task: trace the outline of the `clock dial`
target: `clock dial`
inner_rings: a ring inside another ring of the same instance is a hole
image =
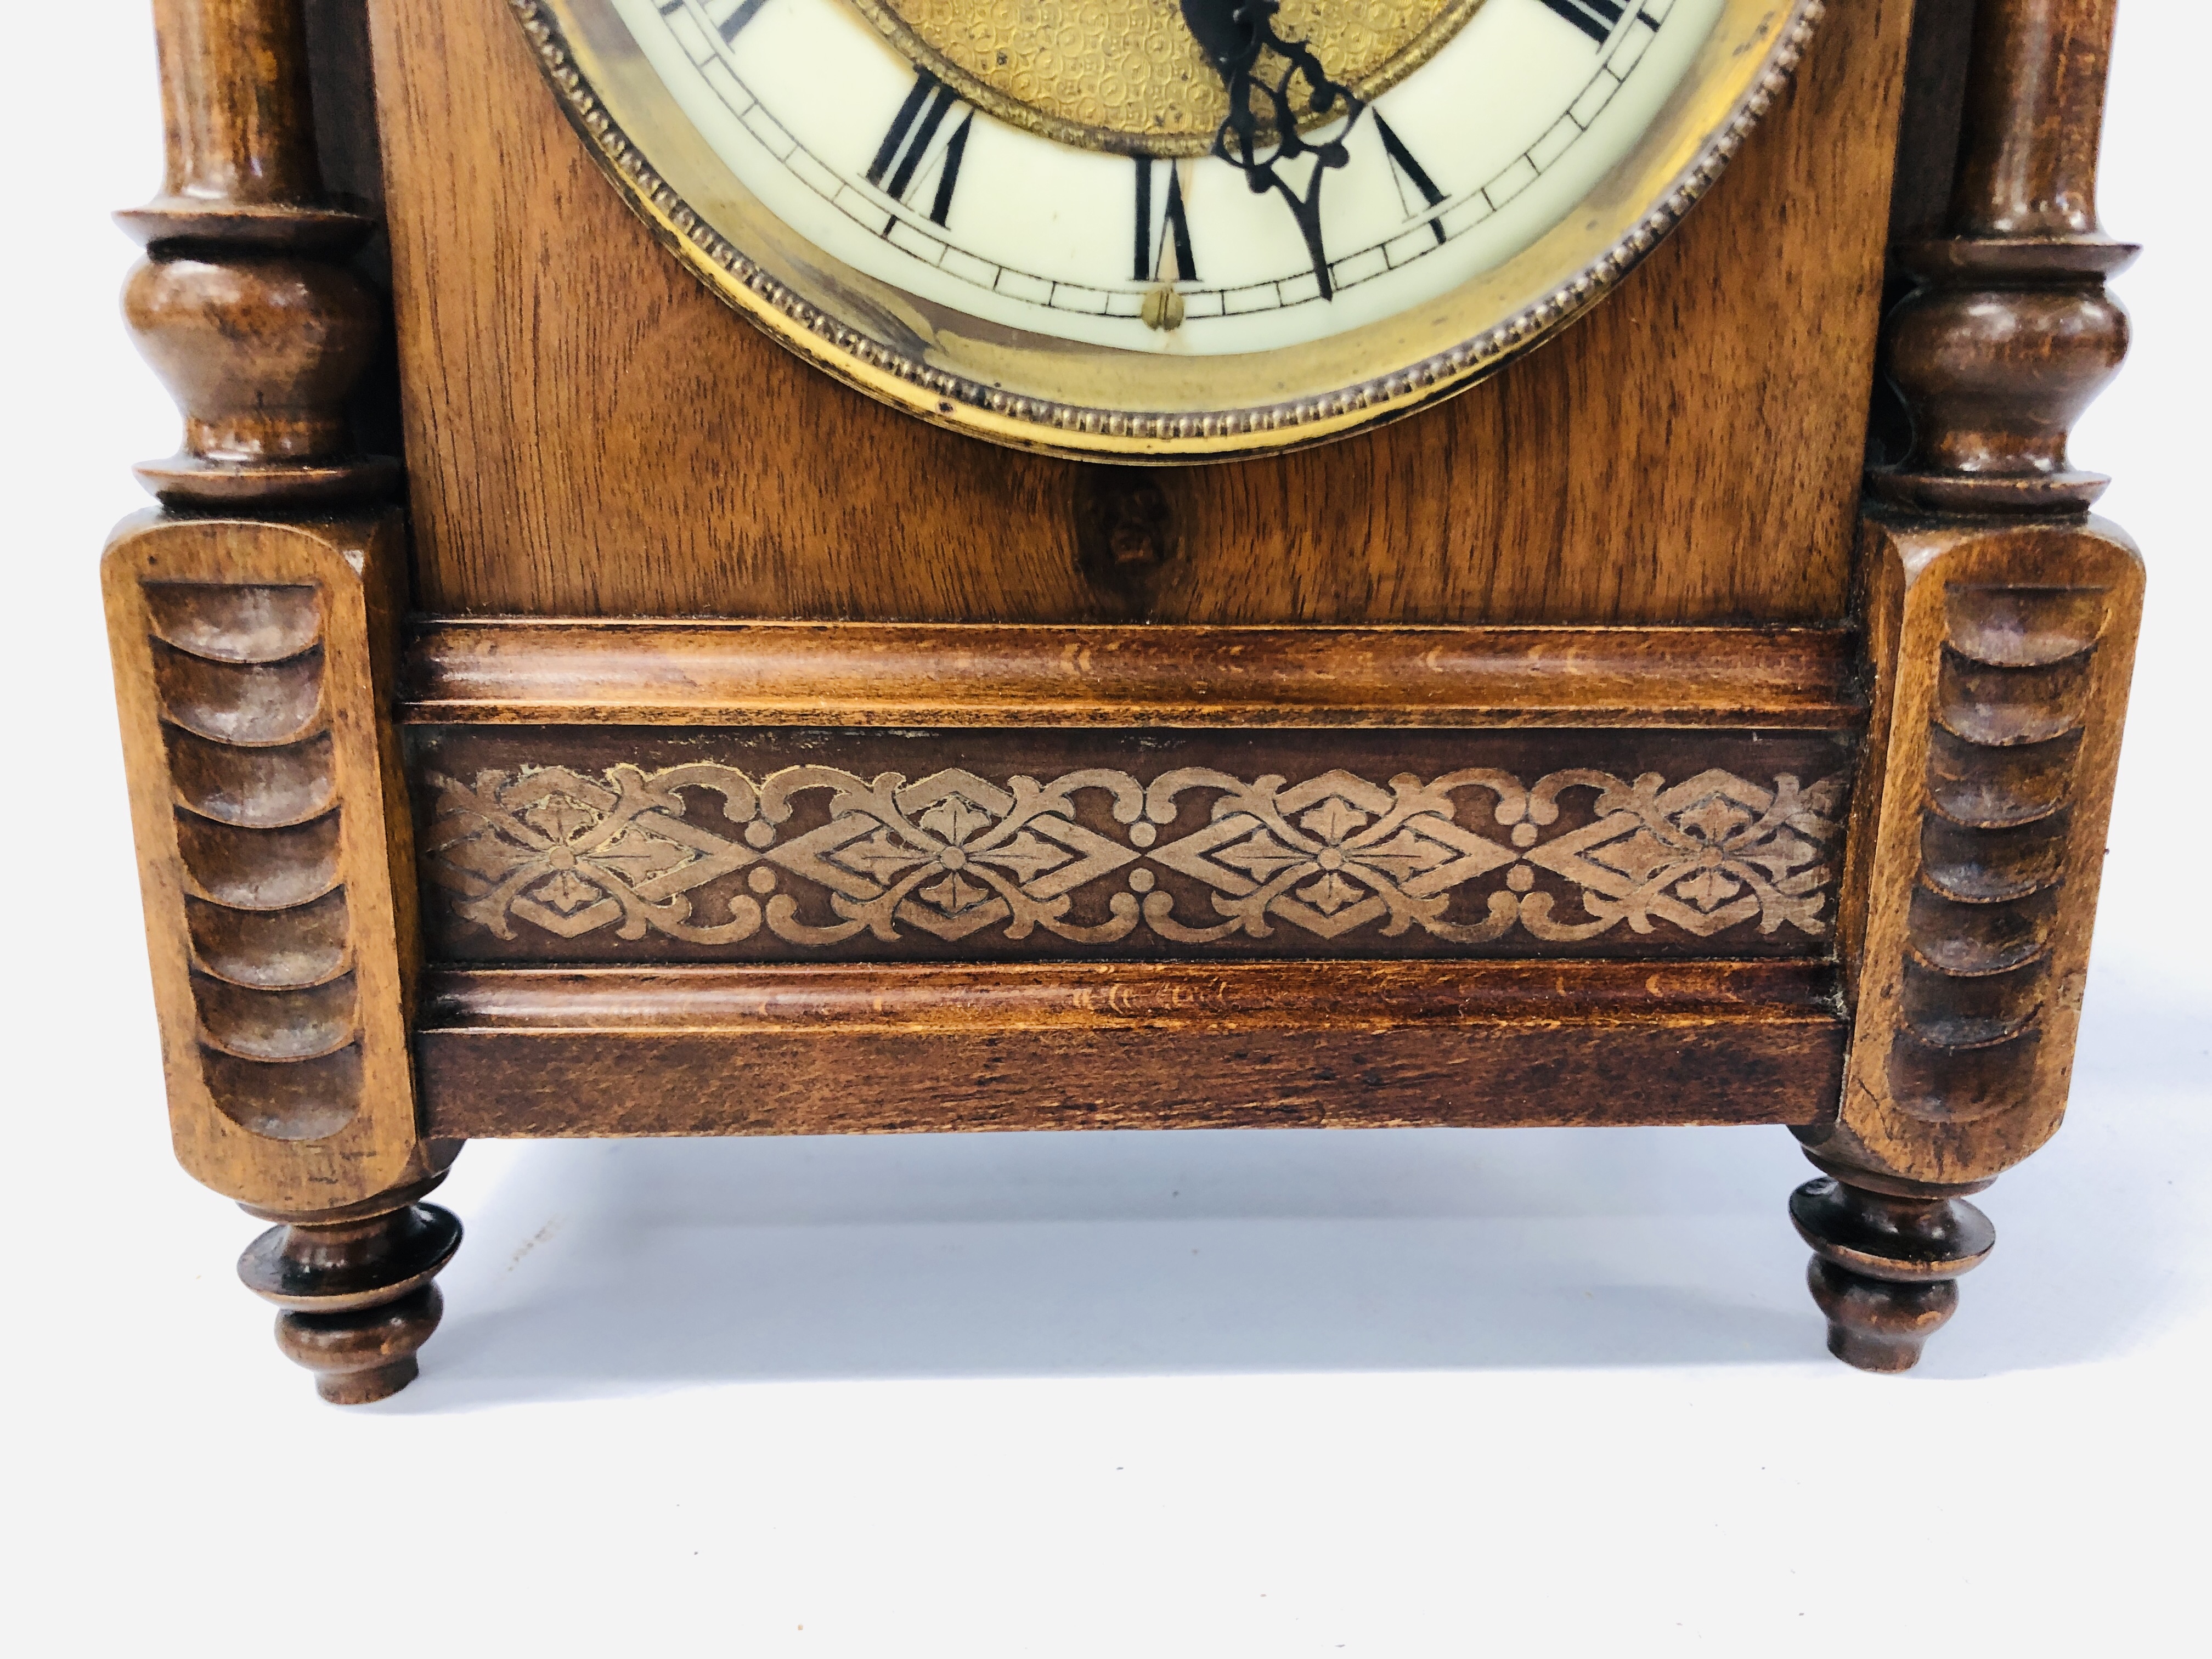
[[[1316,439],[1415,405],[1495,366],[1589,301],[1650,243],[1717,169],[1798,50],[1814,0],[515,0],[571,110],[639,205],[722,292],[834,371],[922,413],[1001,440],[1063,449],[1199,458]]]

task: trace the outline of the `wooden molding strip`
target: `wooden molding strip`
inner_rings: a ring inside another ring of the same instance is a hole
[[[1645,1023],[1835,1013],[1832,970],[1825,964],[1790,959],[1676,962],[1528,960],[1184,962],[1118,963],[804,964],[635,968],[438,969],[426,975],[419,1030],[729,1033],[988,1031],[1112,1029],[1238,1030],[1271,1029],[1369,1030],[1476,1022],[1631,1020]]]
[[[1853,636],[1846,629],[1748,627],[1622,628],[1073,626],[433,618],[418,627],[404,674],[404,720],[422,723],[880,726],[1454,726],[1473,722],[1538,726],[1846,727],[1863,722]]]
[[[418,1042],[428,1133],[459,1137],[866,1132],[944,1129],[1299,1125],[1818,1122],[1832,1110],[1846,1029],[1825,965],[1779,962],[1292,963],[437,970],[427,977]]]

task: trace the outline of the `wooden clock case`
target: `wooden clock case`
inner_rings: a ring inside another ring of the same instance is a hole
[[[140,471],[162,505],[113,537],[105,576],[177,1149],[191,1173],[273,1223],[240,1265],[329,1400],[379,1399],[412,1378],[459,1224],[423,1199],[469,1138],[1241,1125],[1787,1124],[1822,1173],[1791,1200],[1836,1354],[1871,1370],[1906,1369],[1993,1238],[1971,1195],[2049,1137],[2063,1111],[2141,592],[2140,562],[2065,456],[2066,429],[2125,349],[2093,195],[2111,0],[1836,0],[1729,173],[1603,306],[1493,379],[1410,418],[1324,447],[1211,466],[1106,466],[996,448],[900,416],[811,370],[699,287],[623,206],[588,122],[565,122],[561,44],[530,0],[156,0],[168,142],[164,194],[124,221],[148,247],[125,294],[131,326],[185,413],[185,450]]]

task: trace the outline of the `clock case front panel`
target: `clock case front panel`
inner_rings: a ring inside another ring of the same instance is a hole
[[[1493,380],[1399,423],[1301,453],[1184,469],[1112,467],[1018,453],[929,428],[834,382],[762,336],[698,285],[625,207],[540,76],[529,42],[500,0],[371,0],[420,605],[434,612],[1035,622],[1358,623],[1828,621],[1843,616],[1866,427],[1909,3],[1845,0],[1821,22],[1798,75],[1705,202],[1594,312]]]
[[[1838,1356],[1875,1370],[1909,1367],[1992,1236],[1964,1200],[2049,1139],[2064,1106],[2142,580],[2134,549],[2085,509],[2104,482],[2068,463],[2066,430],[2124,354],[2127,322],[2100,283],[2133,252],[2098,229],[2093,193],[2111,0],[1840,0],[1787,95],[1685,226],[1577,326],[1469,392],[1393,426],[1295,455],[1166,471],[1016,454],[911,421],[811,370],[704,293],[628,211],[557,112],[503,0],[156,0],[169,119],[163,192],[127,221],[149,245],[127,289],[130,325],[187,414],[184,452],[140,469],[165,506],[118,529],[104,577],[175,1140],[191,1173],[276,1223],[241,1264],[331,1400],[378,1399],[411,1378],[459,1225],[418,1203],[469,1137],[1160,1126],[1748,1122],[1790,1125],[1825,1174],[1791,1201]],[[384,188],[397,362],[367,362],[383,267],[371,220],[329,198]],[[1870,395],[1887,240],[1905,295],[1883,332],[1910,431]],[[410,515],[387,501],[392,436],[404,437]]]

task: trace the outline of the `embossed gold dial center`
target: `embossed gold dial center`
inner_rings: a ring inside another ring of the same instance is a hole
[[[949,84],[965,100],[1003,120],[1063,143],[1121,152],[1194,156],[1206,152],[1229,109],[1225,88],[1183,21],[1180,0],[853,0],[901,52]],[[1334,80],[1370,99],[1421,64],[1456,33],[1483,0],[1284,0],[1273,24],[1283,38],[1305,40]]]

